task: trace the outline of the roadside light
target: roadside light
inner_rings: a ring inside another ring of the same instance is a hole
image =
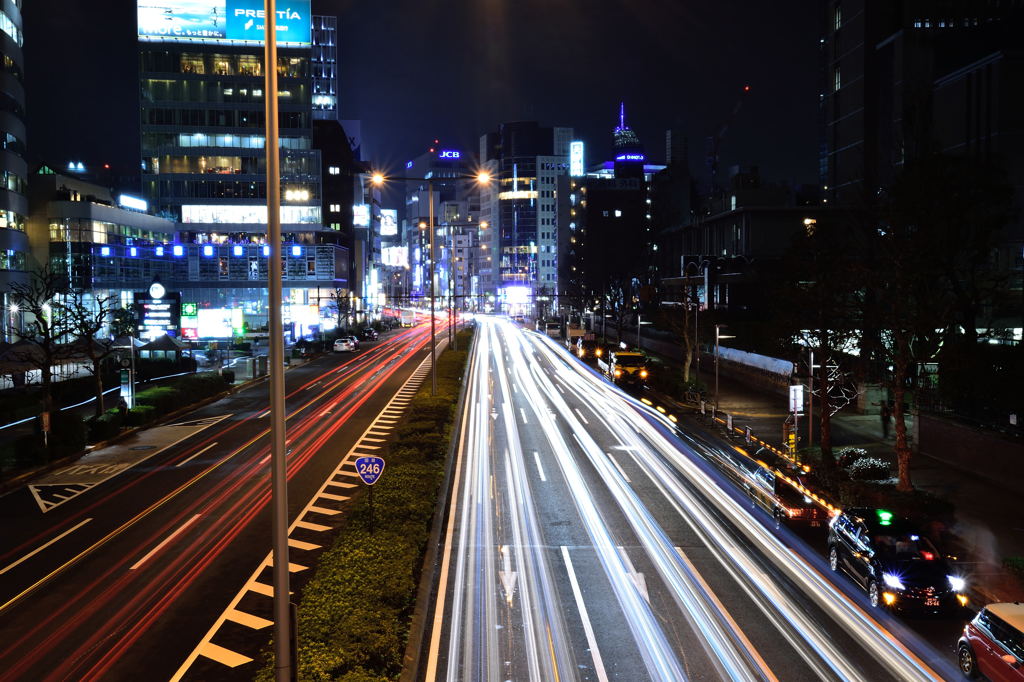
[[[884,592],[882,596],[884,603],[888,606],[892,606],[895,602],[897,598],[896,595],[890,592]]]
[[[489,173],[485,171],[482,171],[478,173],[476,178],[478,183],[483,184],[489,184],[491,177]]]
[[[961,594],[957,594],[957,599],[961,607],[966,607],[968,603],[968,596]]]
[[[384,174],[377,172],[371,175],[371,182],[373,185],[380,186],[384,183],[385,179]]]
[[[648,375],[648,371],[646,370],[641,370],[640,372],[640,376],[645,379]]]
[[[599,347],[595,352],[596,357],[601,357],[602,353],[602,351]]]
[[[487,229],[489,225],[488,221],[480,221],[479,225],[480,229]]]

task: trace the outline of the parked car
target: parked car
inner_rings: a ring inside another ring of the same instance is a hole
[[[372,341],[378,339],[378,332],[371,328],[367,327],[360,331],[359,335],[362,340]]]
[[[981,675],[994,682],[1024,681],[1024,603],[989,603],[965,627],[957,648],[958,665],[962,673],[969,678],[975,678]]]
[[[866,592],[873,607],[886,607],[897,611],[925,613],[954,613],[967,606],[966,580],[955,573],[945,559],[917,527],[905,519],[898,518],[890,511],[882,509],[851,508],[834,517],[829,527],[828,542],[829,564],[832,570],[845,572]]]
[[[358,344],[354,337],[347,336],[345,337],[340,337],[333,343],[333,352],[350,352],[358,349]]]

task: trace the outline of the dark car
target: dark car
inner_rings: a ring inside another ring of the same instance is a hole
[[[360,331],[359,335],[362,340],[372,341],[378,339],[378,332],[371,328],[365,328]]]
[[[988,679],[997,682],[1024,682],[1024,603],[995,603],[985,607],[965,626],[963,634],[958,643],[957,652],[958,665],[962,673],[969,678],[975,678],[982,674]]]
[[[589,339],[579,338],[576,343],[576,353],[579,358],[589,362],[595,362],[603,351],[599,343],[596,339]]]
[[[873,607],[882,606],[905,612],[953,614],[967,605],[966,581],[954,572],[945,559],[915,525],[883,509],[852,508],[834,517],[830,525],[828,537],[829,564],[833,571],[844,571],[866,592]]]

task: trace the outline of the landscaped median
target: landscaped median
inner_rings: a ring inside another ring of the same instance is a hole
[[[369,533],[369,508],[365,493],[354,500],[331,548],[322,555],[313,577],[300,591],[298,606],[298,680],[361,682],[393,680],[400,676],[423,560],[439,490],[444,477],[444,462],[468,352],[447,350],[438,357],[438,396],[432,397],[428,382],[413,397],[402,425],[387,448],[385,472],[374,487],[374,533]],[[256,677],[269,682],[275,677],[270,645],[263,651],[266,664]],[[458,333],[458,348],[469,348],[473,331],[467,330]]]

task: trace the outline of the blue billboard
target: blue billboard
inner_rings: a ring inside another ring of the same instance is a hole
[[[265,36],[264,0],[137,0],[138,34],[140,40],[147,41],[255,44],[262,44]],[[311,44],[311,13],[310,0],[293,0],[277,6],[277,41],[281,46],[307,46]]]

